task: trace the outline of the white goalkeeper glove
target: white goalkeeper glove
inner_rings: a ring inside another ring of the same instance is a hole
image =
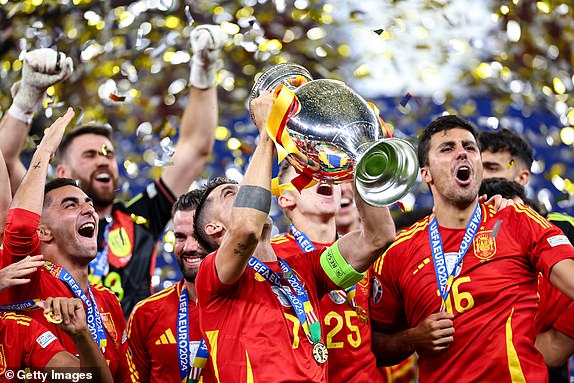
[[[15,118],[25,122],[30,123],[37,105],[42,99],[47,88],[55,84],[68,78],[73,73],[73,64],[72,59],[68,57],[63,53],[50,48],[41,48],[26,53],[23,60],[22,79],[14,84],[11,89],[13,98],[13,102],[8,112]]]
[[[195,87],[201,89],[206,89],[214,85],[216,73],[221,66],[221,62],[218,58],[224,43],[227,37],[227,35],[219,25],[202,25],[197,27],[191,32],[190,37],[191,46],[193,51],[193,56],[191,62],[190,84]]]

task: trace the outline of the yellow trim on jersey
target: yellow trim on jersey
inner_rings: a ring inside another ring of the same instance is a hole
[[[207,341],[211,347],[209,351],[209,357],[211,358],[214,372],[217,382],[220,383],[219,373],[218,369],[217,360],[217,350],[218,352],[217,346],[218,336],[219,330],[214,330],[210,331],[206,331]]]
[[[5,313],[4,318],[5,319],[16,321],[16,323],[24,326],[29,327],[31,323],[32,319],[30,317],[23,315],[17,314],[12,312],[9,312]]]
[[[282,243],[287,242],[290,240],[287,234],[281,234],[281,235],[271,238],[270,242],[272,243],[270,244],[278,244]]]
[[[511,378],[511,383],[526,383],[524,375],[520,365],[520,361],[513,343],[513,339],[512,322],[511,323],[513,312],[514,314],[514,308],[512,308],[511,312],[506,322],[506,344],[508,363],[509,371]]]
[[[246,383],[254,383],[254,380],[252,368],[250,362],[250,360],[247,349],[246,351],[245,349],[246,365]]]
[[[388,252],[394,247],[403,242],[412,238],[416,234],[428,226],[428,221],[425,217],[425,219],[416,223],[407,229],[403,230],[396,236],[394,241],[389,247],[376,261],[373,266],[373,270],[378,274],[380,274],[382,269],[382,265],[384,261],[384,258]]]
[[[167,288],[156,293],[149,297],[144,299],[136,304],[133,309],[128,320],[127,325],[127,334],[128,338],[131,337],[132,323],[135,316],[137,310],[142,307],[147,303],[163,298],[171,293],[178,288],[179,282]]]
[[[545,229],[552,227],[552,225],[550,222],[530,208],[524,205],[520,204],[516,204],[512,205],[517,212],[526,214],[526,215]]]

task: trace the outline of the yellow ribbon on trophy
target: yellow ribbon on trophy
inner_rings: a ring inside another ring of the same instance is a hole
[[[266,129],[269,135],[275,144],[278,154],[278,163],[282,162],[289,153],[304,162],[310,163],[305,155],[301,153],[289,135],[286,126],[288,120],[297,114],[300,109],[300,105],[294,93],[287,86],[279,85],[274,92],[274,96],[275,100],[267,122]],[[296,167],[294,168],[299,175],[290,182],[299,192],[305,188],[313,186],[316,182],[312,177],[306,174]],[[283,185],[278,185],[278,181],[274,179],[272,189],[275,195],[279,195],[282,191],[281,186],[285,191],[286,187]]]

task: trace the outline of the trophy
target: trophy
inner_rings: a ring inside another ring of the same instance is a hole
[[[318,181],[337,184],[354,180],[357,192],[364,201],[373,206],[384,206],[394,203],[406,195],[417,178],[418,170],[417,155],[412,145],[404,139],[385,137],[377,114],[365,100],[342,82],[328,79],[313,80],[310,74],[303,66],[287,63],[274,66],[261,74],[252,89],[249,98],[249,103],[264,90],[275,90],[280,84],[294,92],[299,107],[298,112],[287,119],[285,129],[296,150],[290,152],[286,158],[298,171]]]

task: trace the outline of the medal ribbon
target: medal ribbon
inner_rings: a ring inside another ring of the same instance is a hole
[[[39,309],[41,307],[37,306],[37,302],[43,301],[40,299],[30,299],[32,300],[28,300],[21,302],[10,304],[4,305],[0,305],[0,311],[31,311]]]
[[[252,256],[248,262],[248,266],[265,278],[269,283],[282,289],[286,294],[290,302],[294,309],[297,316],[308,339],[312,343],[316,343],[320,341],[321,337],[321,327],[318,318],[313,309],[312,305],[302,284],[297,276],[286,262],[279,258],[278,262],[282,272],[282,275],[272,270],[265,264]],[[293,292],[284,289],[280,281],[284,278],[289,283]]]
[[[102,321],[101,315],[98,308],[89,283],[88,284],[88,298],[77,282],[69,272],[63,268],[55,265],[52,263],[47,261],[44,266],[48,272],[66,284],[76,296],[82,300],[86,306],[86,319],[90,332],[100,349],[104,349],[107,344],[106,333]]]
[[[295,227],[292,223],[290,226],[290,233],[292,234],[301,250],[305,252],[316,250],[316,246],[314,244],[304,233],[295,228]],[[354,299],[356,292],[356,285],[353,285],[345,290],[344,293],[341,294],[346,301],[347,305],[356,311],[358,308]],[[338,291],[343,291],[339,290],[335,290]]]
[[[428,229],[430,240],[430,244],[436,279],[439,287],[439,293],[442,301],[440,311],[444,311],[446,307],[446,300],[449,294],[450,290],[457,268],[470,247],[477,232],[482,218],[482,212],[479,204],[477,204],[468,223],[462,240],[460,245],[455,263],[450,273],[448,273],[442,240],[440,234],[436,217],[433,213],[429,218],[429,224]]]
[[[178,313],[176,325],[178,352],[178,358],[180,370],[180,376],[182,383],[186,381],[195,383],[199,381],[203,369],[207,363],[208,353],[206,343],[202,337],[197,351],[194,357],[193,361],[190,366],[190,356],[189,325],[188,307],[189,297],[189,292],[184,284],[179,297]]]
[[[109,267],[108,264],[108,248],[109,232],[113,222],[113,218],[110,218],[110,221],[106,224],[103,235],[103,241],[104,245],[101,251],[98,251],[95,258],[89,263],[89,279],[91,283],[102,284],[103,277],[106,275]]]

